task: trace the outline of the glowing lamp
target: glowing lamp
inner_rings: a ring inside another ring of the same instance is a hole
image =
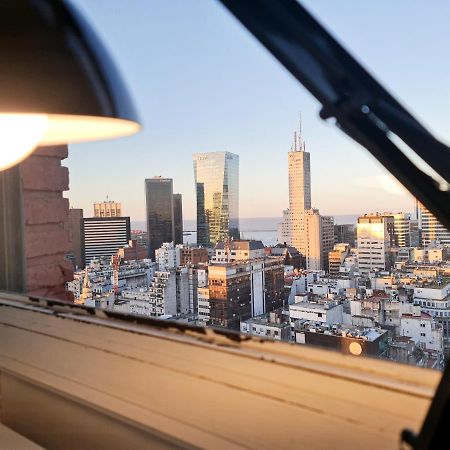
[[[23,160],[39,145],[54,145],[112,138],[129,135],[138,131],[140,127],[132,102],[117,70],[109,55],[92,29],[70,2],[62,0],[1,0],[0,8],[0,170],[13,166]]]

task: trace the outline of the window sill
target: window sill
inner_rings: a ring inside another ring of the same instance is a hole
[[[2,422],[44,447],[66,446],[92,448],[99,438],[111,450],[133,442],[134,449],[150,442],[156,447],[249,448],[295,448],[301,445],[310,449],[336,448],[398,449],[400,431],[406,427],[418,432],[440,378],[441,372],[383,361],[348,356],[303,346],[240,337],[235,334],[152,320],[139,324],[117,318],[106,317],[103,311],[89,311],[83,307],[0,293],[0,371],[2,375]]]

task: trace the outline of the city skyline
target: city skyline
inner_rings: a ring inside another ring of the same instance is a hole
[[[283,176],[289,147],[299,110],[303,111],[304,133],[315,169],[312,190],[315,196],[313,207],[320,207],[321,213],[326,215],[355,214],[387,208],[400,211],[413,211],[413,201],[373,159],[333,127],[319,120],[317,103],[215,2],[199,2],[188,6],[181,2],[144,2],[134,2],[124,8],[120,2],[76,0],[77,4],[96,27],[119,65],[136,102],[144,125],[143,132],[133,137],[113,141],[70,146],[68,164],[71,174],[71,190],[69,196],[72,206],[85,209],[95,199],[109,195],[124,202],[124,211],[136,221],[145,218],[142,180],[155,175],[174,178],[174,191],[183,193],[185,219],[195,218],[195,192],[193,175],[190,170],[192,153],[220,150],[239,154],[241,169],[249,174],[241,183],[241,217],[279,217],[288,191],[287,181]],[[393,14],[386,17],[379,5],[354,5],[338,6],[326,1],[304,3],[349,49],[416,114],[427,119],[441,137],[450,138],[445,116],[431,99],[440,97],[443,105],[450,93],[443,89],[447,62],[438,60],[440,44],[446,36],[436,37],[434,51],[427,52],[422,33],[448,33],[441,25],[442,17],[431,17],[425,6],[415,5],[413,9],[404,0],[388,6]],[[395,47],[384,45],[384,36],[396,33]],[[120,20],[129,31],[125,38],[116,33]],[[365,16],[365,40],[356,32]],[[170,33],[162,26],[169,20],[174,26]],[[334,184],[330,196],[330,183],[337,177],[344,182]],[[128,175],[124,168],[133,165],[133,175]],[[405,20],[400,24],[394,18],[401,13]],[[426,67],[440,67],[443,71],[429,71]],[[412,48],[420,52],[421,64],[417,64],[417,54]],[[422,17],[428,17],[432,24],[423,24]],[[113,183],[114,178],[123,178],[123,183]],[[142,59],[142,53],[149,55],[148,62]],[[378,35],[382,23],[384,32]],[[268,182],[257,184],[261,178]]]

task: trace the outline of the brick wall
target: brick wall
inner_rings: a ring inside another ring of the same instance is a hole
[[[27,293],[36,295],[67,300],[72,300],[71,295],[65,291],[65,283],[73,278],[72,265],[65,258],[65,254],[71,250],[68,231],[65,224],[68,219],[68,212],[69,208],[68,199],[63,198],[63,192],[69,189],[68,168],[61,166],[61,161],[68,156],[68,146],[55,146],[53,147],[42,147],[35,152],[21,164],[21,172],[23,191],[25,255],[26,259],[26,275]]]

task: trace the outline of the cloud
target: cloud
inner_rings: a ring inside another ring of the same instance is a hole
[[[408,193],[407,189],[402,186],[394,177],[388,174],[380,174],[378,175],[373,175],[355,178],[353,181],[353,184],[359,187],[370,188],[381,190],[393,195],[402,196]]]

